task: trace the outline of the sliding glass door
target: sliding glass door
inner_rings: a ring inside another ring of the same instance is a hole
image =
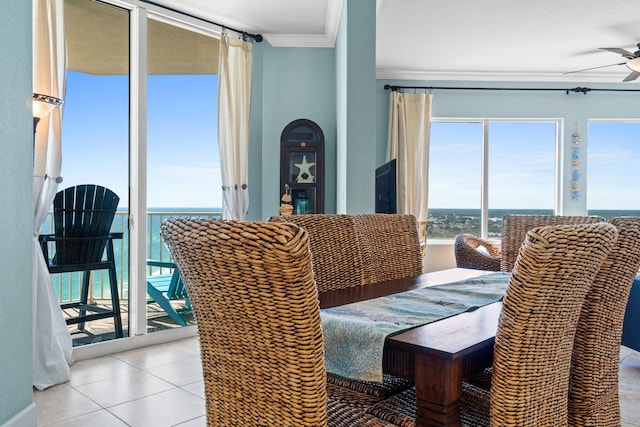
[[[147,331],[152,332],[192,324],[194,320],[188,297],[159,233],[160,225],[166,218],[178,216],[219,217],[221,210],[221,187],[217,140],[217,83],[218,39],[154,19],[148,19],[147,132],[147,240],[148,278]]]
[[[112,231],[124,231],[124,240],[118,241],[115,250],[124,335],[129,337],[194,323],[187,294],[169,288],[174,270],[169,267],[148,265],[147,258],[167,263],[172,262],[159,234],[160,223],[169,216],[221,216],[221,189],[217,141],[217,65],[219,40],[213,33],[166,15],[156,6],[149,10],[125,1],[65,0],[65,28],[68,57],[67,83],[62,130],[63,148],[62,174],[65,179],[60,189],[79,184],[98,184],[112,189],[121,199]],[[75,346],[114,339],[113,321],[88,321],[82,331],[70,325]],[[61,275],[53,280],[61,302],[79,298],[79,276]],[[108,274],[93,273],[90,299],[98,305],[110,305]]]
[[[100,2],[85,0],[65,0],[65,25],[68,61],[67,82],[63,115],[62,140],[62,182],[59,189],[85,184],[96,184],[110,189],[118,195],[120,200],[112,231],[125,232],[122,240],[114,240],[117,276],[122,311],[124,336],[130,335],[127,321],[129,290],[129,235],[128,231],[129,197],[129,47],[130,43],[129,24],[129,10]],[[74,346],[114,339],[114,325],[113,318],[87,322],[82,331],[75,325],[69,326]],[[112,305],[107,270],[92,271],[89,292],[89,303],[108,308]],[[81,273],[52,274],[53,284],[61,303],[79,299],[81,278]]]

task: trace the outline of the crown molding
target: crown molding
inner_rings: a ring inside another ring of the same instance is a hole
[[[530,82],[587,82],[610,83],[621,83],[627,73],[590,73],[565,75],[561,73],[537,72],[472,72],[450,71],[414,71],[382,69],[377,69],[376,74],[376,79],[401,80],[436,80],[445,81],[449,80],[464,81],[507,81]]]
[[[312,35],[306,34],[263,34],[263,36],[273,47],[322,47],[333,48],[335,45],[343,4],[343,0],[328,0],[327,5],[327,14],[325,22],[325,33]]]
[[[264,38],[271,46],[278,47],[319,47],[330,48],[334,47],[335,41],[335,35],[332,39],[329,35],[288,34],[262,34]]]

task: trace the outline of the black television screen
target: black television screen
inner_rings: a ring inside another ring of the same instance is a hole
[[[375,172],[375,213],[397,213],[396,198],[396,158],[390,161],[377,168]]]

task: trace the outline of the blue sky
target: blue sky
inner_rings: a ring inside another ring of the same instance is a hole
[[[152,76],[148,80],[148,121],[147,178],[149,207],[221,207],[221,184],[217,143],[217,75],[192,75]],[[128,206],[128,84],[128,76],[96,76],[68,71],[63,122],[63,187],[86,183],[96,183],[113,189],[121,198],[120,207]]]
[[[554,209],[555,162],[555,134],[556,124],[552,122],[490,122],[489,127],[489,209]],[[482,122],[432,122],[430,149],[430,179],[429,206],[433,208],[471,208],[480,209],[481,199],[481,176],[483,127]]]
[[[588,209],[613,209],[610,207],[615,205],[614,209],[640,210],[640,122],[608,122],[592,121],[589,126],[588,184]]]
[[[489,124],[489,209],[553,209],[555,181],[555,124],[551,122],[497,122]],[[587,197],[587,208],[594,210],[640,210],[640,185],[638,185],[640,164],[640,122],[608,121],[591,121],[588,135],[581,135],[580,161],[587,166],[587,177],[580,176],[581,197]],[[478,122],[437,123],[433,122],[431,135],[429,208],[471,208],[480,209],[482,124]]]

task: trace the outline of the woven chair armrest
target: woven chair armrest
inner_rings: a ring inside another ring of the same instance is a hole
[[[494,271],[499,271],[501,258],[500,247],[496,244],[489,241],[470,234],[462,234],[455,237],[454,249],[457,267],[464,268],[469,268]],[[487,250],[488,255],[477,250],[481,246]]]
[[[479,237],[471,234],[466,234],[465,237],[466,243],[470,245],[472,248],[476,249],[482,246],[486,249],[490,256],[495,257],[500,257],[501,253],[500,244]]]

